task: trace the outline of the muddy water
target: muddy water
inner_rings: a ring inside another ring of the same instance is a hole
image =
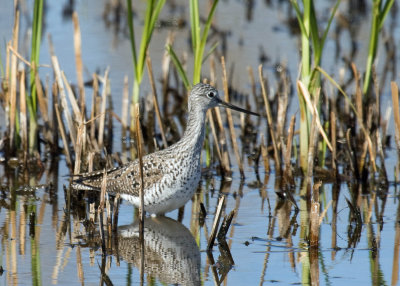
[[[296,180],[294,200],[300,209],[298,214],[290,201],[281,201],[275,192],[280,191],[274,171],[268,176],[262,165],[256,170],[253,160],[245,160],[245,178],[242,182],[232,151],[233,176],[231,181],[223,182],[214,167],[202,181],[200,196],[208,214],[205,220],[205,227],[198,228],[198,216],[191,211],[199,206],[197,200],[186,205],[183,216],[174,211],[168,214],[168,218],[146,219],[144,266],[144,283],[155,285],[175,284],[214,285],[223,278],[225,285],[311,284],[310,252],[303,233],[308,226],[307,212],[300,179]],[[103,257],[97,233],[88,231],[85,219],[76,213],[88,211],[85,203],[68,208],[69,199],[62,186],[68,186],[69,171],[62,156],[59,161],[46,161],[43,173],[20,173],[8,164],[0,164],[1,186],[0,214],[1,238],[1,264],[4,270],[0,277],[1,285],[57,284],[64,285],[98,285],[103,271],[103,279],[117,285],[140,285],[140,247],[138,240],[133,207],[123,202],[120,207],[118,225],[118,240],[111,243],[107,257]],[[352,180],[339,186],[323,183],[321,191],[321,210],[328,209],[321,224],[317,264],[318,281],[322,285],[398,285],[400,237],[398,190],[394,182],[397,159],[395,150],[387,149],[386,167],[390,184],[387,190],[374,185],[366,186],[370,192],[357,198],[363,223],[359,224],[352,216],[346,198],[351,199],[356,183]],[[243,1],[221,1],[216,14],[216,31],[212,39],[221,43],[217,50],[220,54],[224,53],[232,76],[232,85],[241,92],[251,94],[246,66],[251,66],[255,71],[260,61],[264,61],[264,70],[274,88],[275,72],[279,65],[285,65],[292,80],[296,79],[299,65],[299,39],[288,24],[288,5],[275,1],[254,1],[253,10],[249,12]],[[122,23],[119,31],[112,25],[107,28],[102,17],[104,5],[93,1],[78,1],[75,6],[79,16],[82,36],[82,56],[85,67],[85,79],[89,80],[97,69],[101,75],[109,65],[114,108],[117,114],[121,109],[122,79],[126,74],[132,83],[132,69],[130,47]],[[348,67],[343,58],[350,58],[353,39],[357,51],[352,59],[362,71],[365,64],[369,33],[369,15],[347,10],[348,3],[342,3],[341,12],[351,16],[352,29],[342,31],[336,37],[332,31],[328,38],[321,66],[338,80],[342,68],[347,75]],[[48,1],[46,5],[45,29],[41,53],[41,64],[51,64],[47,36],[51,36],[61,67],[70,81],[76,82],[72,34],[72,23],[65,6]],[[236,211],[227,239],[230,254],[215,246],[211,255],[205,251],[220,193],[226,195],[225,212]],[[159,28],[154,34],[150,49],[156,76],[161,76],[158,64],[162,59],[166,37],[171,29]],[[11,1],[0,0],[0,38],[9,41],[13,18]],[[166,5],[161,19],[182,18],[188,23],[189,8],[181,1],[173,1],[177,6]],[[189,49],[189,33],[186,27],[174,27],[176,49],[180,53]],[[400,38],[400,27],[390,15],[385,27],[388,32],[392,23],[394,42],[398,45]],[[331,1],[318,1],[321,20],[325,26]],[[121,140],[119,124],[115,122],[114,151],[120,151]],[[390,88],[383,88],[382,113],[390,103]],[[386,56],[381,44],[378,65],[378,76],[382,74]],[[22,17],[21,35],[29,34],[27,17]],[[299,114],[295,97],[287,115]],[[141,16],[145,8],[142,1],[137,1],[136,13]],[[43,76],[52,74],[51,68],[43,67],[40,72]],[[220,67],[217,63],[218,86],[222,88]],[[142,93],[151,92],[146,77]],[[258,129],[265,133],[265,122]],[[390,121],[389,133],[393,134],[393,125]],[[394,65],[399,69],[398,54]],[[135,24],[140,25],[143,20],[139,17]],[[209,74],[207,63],[203,73]],[[336,20],[332,29],[340,26]],[[235,116],[235,122],[239,124],[240,118]],[[5,62],[2,46],[2,61]],[[340,54],[335,56],[339,46]]]

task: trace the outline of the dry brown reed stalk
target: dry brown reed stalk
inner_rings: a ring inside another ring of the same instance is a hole
[[[331,111],[330,114],[330,122],[331,134],[332,152],[332,164],[333,174],[336,179],[337,176],[337,166],[336,161],[337,163],[337,157],[336,140],[336,116],[335,112]]]
[[[35,82],[39,107],[42,119],[45,124],[49,124],[48,105],[48,98],[44,95],[43,90],[43,89],[37,69],[36,68],[35,77]]]
[[[267,93],[265,87],[263,73],[262,69],[262,65],[259,65],[259,78],[261,86],[264,103],[267,116],[268,129],[269,129],[274,151],[275,166],[276,172],[278,176],[281,174],[281,167],[280,158],[277,145],[275,133],[272,121],[272,117],[270,105],[268,100]]]
[[[363,118],[363,112],[362,93],[360,83],[360,75],[354,62],[352,62],[351,65],[352,70],[354,75],[354,79],[356,86],[356,97],[355,102],[356,100],[356,105],[357,113],[359,114],[360,118]]]
[[[106,197],[106,208],[107,220],[106,218],[107,224],[108,241],[107,248],[110,249],[112,248],[111,242],[112,243],[111,239],[110,238],[112,234],[112,216],[111,205],[108,194]]]
[[[139,113],[139,104],[135,104],[136,113],[135,111],[136,117],[135,121],[136,123],[136,133],[137,147],[136,145],[138,155],[139,165],[139,166],[140,187],[139,192],[140,201],[139,212],[140,226],[139,230],[141,237],[141,239],[143,239],[144,227],[144,213],[145,215],[144,208],[144,183],[143,166],[143,162],[142,158],[143,156],[141,131]]]
[[[207,251],[211,251],[214,245],[214,242],[217,235],[218,227],[222,213],[223,207],[225,200],[225,196],[221,196],[219,200],[218,204],[214,218],[211,234],[208,240]]]
[[[396,222],[395,231],[395,236],[394,241],[395,241],[394,245],[393,256],[392,274],[391,281],[391,285],[398,285],[399,277],[399,263],[400,259],[399,255],[400,251],[400,224]],[[399,221],[400,210],[398,209],[397,214],[397,221]],[[400,204],[398,207],[399,208]]]
[[[121,121],[122,127],[125,131],[127,129],[128,117],[129,99],[129,85],[128,76],[125,75],[124,78],[123,90],[122,107],[122,112]],[[122,133],[125,134],[125,132]]]
[[[81,164],[82,149],[83,141],[85,141],[85,131],[84,133],[85,126],[84,124],[80,124],[80,125],[78,128],[77,139],[75,153],[75,157],[74,174],[80,174]]]
[[[95,138],[96,128],[96,121],[93,119],[96,117],[97,113],[97,98],[99,93],[98,92],[99,88],[98,83],[98,79],[96,74],[94,74],[92,75],[93,83],[93,91],[92,98],[91,109],[90,122],[91,120],[90,129],[90,138],[91,142],[94,142],[98,140]],[[99,150],[98,147],[97,150]]]
[[[84,284],[84,275],[82,259],[81,251],[81,247],[78,245],[76,249],[76,259],[77,271],[78,277],[82,285]]]
[[[215,145],[217,153],[218,158],[220,162],[220,165],[223,166],[223,162],[220,147],[218,141],[218,135],[217,137],[216,129],[212,113],[212,111],[209,111],[207,115],[208,116],[208,120],[210,124],[211,129],[214,140]]]
[[[16,110],[16,104],[17,82],[17,57],[15,53],[11,53],[11,63],[10,86],[10,94],[9,98],[10,98],[9,104],[10,104],[9,122],[10,134],[9,132],[10,140],[10,147],[13,148],[14,146],[14,134],[15,130]],[[19,27],[19,10],[15,10],[15,14],[12,41],[12,48],[17,51],[18,49]],[[11,47],[11,45],[8,46]]]
[[[322,184],[322,180],[318,182],[313,185],[313,190],[311,199],[310,220],[310,246],[313,247],[318,247],[319,242],[319,238],[320,216],[320,212],[319,193],[319,189]]]
[[[278,100],[277,122],[276,125],[276,134],[279,142],[279,138],[283,136],[284,132],[284,128],[286,124],[286,116],[288,107],[289,99],[289,86],[288,79],[286,73],[286,67],[282,65],[282,72],[280,72],[280,81],[282,86],[282,90],[279,90],[278,96],[277,94]]]
[[[358,179],[360,179],[360,176],[358,167],[358,163],[356,159],[355,153],[356,153],[354,149],[353,148],[351,138],[351,130],[349,127],[346,132],[346,137],[347,147],[348,151],[346,155],[349,157],[349,164],[350,168],[353,173],[354,176]]]
[[[65,129],[61,116],[59,109],[59,106],[56,102],[55,106],[55,110],[57,118],[58,125],[60,133],[63,143],[66,159],[67,164],[71,169],[72,167],[72,161],[70,153],[69,148],[68,142],[66,134]]]
[[[78,105],[78,103],[73,92],[71,87],[63,71],[61,71],[61,76],[67,92],[68,98],[70,102],[72,109],[75,121],[79,122],[78,123],[78,124],[82,124],[84,119]]]
[[[268,152],[266,145],[265,147],[264,138],[264,134],[261,134],[261,140],[260,144],[262,159],[263,157],[264,166],[266,173],[268,173],[270,172],[270,168]]]
[[[256,83],[254,75],[254,72],[251,66],[248,66],[247,68],[251,85],[251,88],[254,101],[257,105],[258,100],[257,100]]]
[[[101,238],[102,246],[102,254],[105,255],[106,253],[105,237],[104,233],[103,218],[103,214],[104,210],[106,193],[107,183],[107,174],[105,168],[103,171],[103,177],[101,185],[101,190],[99,208],[98,206],[97,212],[99,223],[99,229]]]
[[[81,113],[84,114],[85,110],[85,93],[83,75],[83,66],[82,62],[81,45],[81,35],[79,22],[78,15],[76,11],[74,11],[72,15],[73,24],[74,32],[74,43],[75,59],[76,69],[77,81],[79,90],[80,100]]]
[[[75,150],[76,138],[76,132],[75,128],[70,111],[69,110],[65,92],[64,86],[60,69],[57,57],[56,56],[52,56],[51,58],[53,66],[54,71],[56,76],[56,81],[58,86],[61,104],[62,109],[63,107],[63,112],[66,119],[69,132],[72,144]]]
[[[102,79],[101,78],[102,84],[102,92],[101,97],[102,97],[100,113],[101,114],[100,119],[99,126],[98,141],[97,139],[99,150],[103,150],[104,133],[105,121],[106,113],[107,93],[109,67],[108,66]]]
[[[26,212],[23,204],[20,204],[20,213],[19,217],[20,221],[19,228],[19,251],[20,255],[25,255],[26,243],[26,229],[27,231],[26,224],[26,216],[27,212]]]
[[[146,60],[147,68],[150,81],[150,83],[152,90],[153,98],[153,102],[157,119],[159,126],[163,143],[165,148],[168,146],[162,121],[160,113],[160,112],[157,93],[153,74],[152,65],[151,59],[149,55],[147,55]]]
[[[397,147],[398,154],[400,154],[400,117],[399,98],[399,91],[397,83],[393,81],[392,80],[391,85],[392,97],[394,122],[395,124],[395,139]]]
[[[292,174],[292,170],[290,162],[291,158],[291,154],[293,141],[294,132],[295,124],[295,117],[294,114],[291,118],[290,126],[289,127],[287,140],[286,147],[286,151],[284,159],[285,168],[284,175],[285,173],[285,178],[287,178],[287,182],[289,182],[293,181]]]
[[[245,177],[243,164],[239,153],[239,148],[238,148],[236,135],[233,122],[231,110],[227,108],[226,110],[229,128],[232,143],[234,151],[234,152],[238,165],[242,180]],[[225,60],[223,56],[222,55],[221,60],[223,76],[223,82],[225,97],[225,101],[229,103],[229,99],[228,80],[226,70]]]
[[[226,234],[227,234],[233,218],[235,214],[235,210],[233,210],[228,214],[230,215],[225,215],[222,223],[221,224],[217,237],[218,241],[222,241],[226,239]]]
[[[52,88],[52,119],[50,122],[52,137],[52,153],[57,155],[58,151],[58,140],[59,138],[58,133],[59,135],[58,129],[59,125],[58,124],[58,120],[56,110],[56,103],[57,105],[59,101],[58,98],[58,92],[57,83],[53,81]]]
[[[27,161],[28,143],[28,135],[27,114],[26,102],[25,85],[25,71],[26,70],[22,69],[20,75],[20,97],[19,101],[20,105],[20,125],[21,139],[22,147],[24,154],[24,164],[26,165]]]
[[[223,125],[220,109],[221,108],[217,107],[213,110],[215,110],[216,118],[219,130],[220,130],[219,135],[220,138],[219,141],[221,153],[222,163],[223,175],[228,175],[230,176],[231,171],[229,154],[227,146],[227,141]]]
[[[313,115],[313,119],[311,123],[309,138],[308,162],[307,171],[307,185],[311,185],[312,176],[313,176],[314,163],[315,147],[317,143],[318,133],[316,132],[317,124],[318,120],[319,122],[318,112],[317,114],[314,110]],[[318,88],[314,97],[314,101],[312,104],[314,108],[316,103],[319,101],[320,89]]]

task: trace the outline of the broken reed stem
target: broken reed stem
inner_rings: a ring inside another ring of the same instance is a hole
[[[287,180],[291,180],[292,176],[291,166],[290,162],[291,158],[291,153],[293,141],[294,132],[295,122],[295,117],[294,114],[291,118],[291,120],[288,133],[286,148],[285,159],[284,157],[285,171],[285,176],[289,179]]]
[[[360,75],[358,71],[357,70],[356,66],[353,61],[351,64],[351,67],[354,75],[354,79],[356,84],[356,97],[355,102],[356,100],[356,105],[357,113],[359,114],[360,118],[363,118],[363,114],[362,95],[360,83]]]
[[[142,155],[143,157],[142,147],[142,143],[141,132],[139,114],[139,104],[135,104],[136,113],[135,111],[136,116],[135,123],[136,121],[136,126],[135,131],[136,129],[137,148],[139,163],[140,186],[139,192],[140,202],[139,212],[140,214],[139,216],[140,220],[139,229],[141,240],[143,239],[144,229],[144,183],[143,164]]]
[[[208,243],[207,250],[210,251],[211,251],[214,245],[214,242],[217,235],[218,226],[220,221],[221,216],[224,203],[225,199],[225,196],[221,196],[218,203],[217,209],[215,214],[210,238],[208,239]]]
[[[79,128],[78,126],[77,140],[75,154],[75,159],[74,174],[78,174],[80,173],[81,163],[82,149],[83,141],[85,141],[85,134],[84,130],[85,126],[84,124],[80,124]]]
[[[317,182],[319,183],[314,184],[312,194],[311,200],[310,221],[310,246],[313,247],[318,247],[319,241],[319,236],[320,216],[320,212],[319,193],[319,189],[322,184],[322,181]]]
[[[73,119],[79,123],[77,124],[81,124],[83,123],[83,119],[81,115],[81,112],[78,105],[77,101],[70,85],[63,71],[61,71],[62,80],[63,80],[65,87],[65,88],[67,92],[68,98],[70,102],[74,116],[75,118]]]
[[[264,135],[262,132],[261,137],[261,141],[260,145],[262,158],[263,158],[264,166],[266,173],[269,173],[270,171],[269,159],[267,147],[265,146],[264,139]]]
[[[26,70],[22,69],[20,75],[20,101],[19,99],[20,105],[20,128],[21,136],[22,148],[24,155],[24,164],[26,165],[27,161],[28,143],[28,136],[27,115],[26,101],[25,86],[25,71]]]
[[[238,165],[242,180],[243,178],[244,180],[244,169],[242,161],[240,157],[239,151],[237,143],[236,135],[233,122],[231,109],[227,108],[226,110],[229,128],[233,147],[235,155]],[[225,97],[225,101],[229,103],[229,97],[228,82],[226,70],[225,60],[223,56],[221,58],[222,66],[223,78],[223,82]]]
[[[271,110],[267,95],[265,88],[264,80],[263,76],[262,65],[259,65],[259,78],[262,90],[262,93],[266,112],[267,116],[268,129],[269,129],[273,145],[274,152],[275,166],[276,172],[278,176],[281,172],[281,168],[280,159],[277,146],[272,120]]]
[[[219,230],[217,238],[219,242],[225,240],[226,238],[226,234],[227,234],[233,218],[235,214],[235,210],[233,210],[228,214],[230,215],[225,215],[223,221]]]
[[[97,113],[96,112],[97,104],[96,104],[98,93],[98,79],[96,74],[94,74],[92,75],[93,83],[93,91],[92,98],[91,111],[90,122],[91,120],[90,127],[90,139],[92,142],[97,141],[95,137],[96,125],[96,121],[93,119],[95,118]]]
[[[69,151],[69,147],[65,130],[64,126],[59,109],[59,106],[56,102],[55,106],[55,110],[57,118],[59,129],[63,143],[65,153],[67,164],[71,169],[72,167],[72,161],[71,156]]]
[[[68,106],[63,82],[61,73],[57,57],[56,56],[52,56],[51,58],[54,71],[56,77],[56,81],[58,86],[61,104],[67,124],[69,131],[70,137],[74,148],[75,150],[76,138],[76,133],[75,126],[72,119]]]
[[[397,148],[398,154],[400,154],[400,117],[399,98],[399,91],[396,82],[392,81],[391,84],[392,97],[394,121],[396,128],[395,137]]]
[[[51,132],[53,136],[52,137],[52,153],[57,155],[58,151],[58,145],[59,133],[57,130],[59,126],[58,123],[59,121],[57,115],[56,108],[58,111],[58,106],[55,105],[58,104],[58,92],[57,83],[53,81],[52,88],[52,108],[53,106],[52,113]],[[68,159],[67,162],[68,164]]]
[[[248,70],[249,77],[251,85],[252,94],[253,96],[254,102],[256,105],[258,101],[257,99],[256,84],[253,70],[251,66],[248,66],[247,70]]]
[[[101,104],[99,128],[98,138],[98,142],[99,150],[103,149],[104,134],[105,120],[106,102],[107,96],[107,92],[108,78],[109,68],[108,66],[102,79],[102,100]]]
[[[157,93],[155,85],[152,67],[151,59],[149,55],[147,55],[146,60],[147,68],[150,81],[150,83],[152,90],[154,107],[155,109],[157,120],[159,124],[162,139],[164,147],[165,148],[168,146],[162,121],[160,113],[159,105],[158,100]]]

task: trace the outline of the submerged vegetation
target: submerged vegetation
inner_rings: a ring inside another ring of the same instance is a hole
[[[177,242],[177,249],[191,246],[193,253],[182,259],[191,267],[183,277],[199,283],[211,275],[218,285],[226,281],[235,259],[230,252],[234,229],[238,222],[240,201],[244,195],[244,186],[258,189],[262,207],[268,202],[267,236],[261,240],[268,248],[284,239],[288,250],[302,253],[302,283],[318,285],[324,268],[321,247],[321,230],[331,208],[332,252],[339,251],[337,223],[340,201],[344,200],[347,213],[346,251],[354,252],[360,241],[364,227],[368,228],[367,240],[373,284],[383,284],[379,263],[380,236],[384,223],[386,202],[391,195],[397,203],[396,234],[400,233],[398,194],[397,190],[400,171],[400,121],[398,77],[393,67],[390,88],[386,78],[389,68],[379,71],[376,62],[379,39],[383,34],[385,19],[399,6],[393,1],[373,0],[370,38],[365,71],[355,64],[354,53],[345,59],[348,68],[344,71],[326,70],[323,61],[325,48],[335,26],[338,32],[343,16],[340,12],[341,1],[335,2],[324,22],[320,19],[314,1],[290,1],[290,15],[295,15],[295,27],[299,29],[300,76],[294,80],[284,62],[277,65],[272,79],[264,64],[258,65],[256,78],[252,65],[248,67],[250,95],[244,94],[232,79],[233,69],[226,68],[236,60],[224,57],[224,33],[218,30],[217,13],[224,5],[217,0],[205,2],[190,0],[188,10],[190,56],[175,47],[172,32],[166,40],[162,68],[153,74],[150,47],[154,38],[154,31],[163,27],[161,16],[166,7],[173,8],[167,0],[146,1],[143,14],[138,13],[131,0],[108,3],[108,13],[123,13],[131,49],[134,74],[131,102],[129,102],[129,79],[125,78],[121,99],[114,94],[107,67],[103,74],[94,73],[88,82],[84,83],[80,25],[77,12],[71,12],[77,82],[67,78],[49,36],[52,77],[45,77],[40,70],[40,47],[43,42],[42,29],[45,17],[44,0],[35,0],[33,8],[30,59],[20,46],[21,5],[15,5],[12,40],[0,49],[6,60],[0,62],[2,73],[0,98],[6,121],[0,141],[3,173],[1,207],[8,209],[14,221],[6,219],[8,224],[15,224],[15,209],[21,203],[19,240],[22,254],[25,250],[25,226],[29,224],[32,282],[41,285],[40,227],[43,223],[45,203],[51,202],[57,227],[56,250],[62,252],[64,243],[75,247],[79,280],[85,282],[81,251],[88,247],[93,259],[95,250],[101,253],[101,282],[108,285],[111,281],[107,273],[111,263],[109,254],[113,254],[119,266],[119,256],[139,269],[141,282],[145,271],[152,277],[165,275],[165,283],[185,283],[173,280],[175,272],[152,274],[150,263],[163,263],[149,241]],[[146,218],[144,224],[153,236],[139,239],[127,235],[135,232],[137,222],[126,228],[118,228],[120,197],[106,196],[105,186],[100,194],[72,192],[68,186],[58,191],[58,163],[64,159],[71,175],[124,163],[142,153],[165,147],[177,141],[185,125],[186,95],[191,85],[203,81],[218,85],[219,70],[226,101],[235,100],[263,115],[259,120],[242,115],[239,126],[235,126],[230,112],[223,113],[217,108],[208,114],[204,161],[206,168],[201,186],[192,200],[189,232],[182,224],[186,208],[179,209],[178,220]],[[121,133],[122,150],[115,149],[115,128],[126,130],[128,123],[137,138],[134,144]],[[384,36],[387,62],[396,61],[396,54],[389,49],[396,47],[391,28]],[[391,150],[390,122],[394,123],[397,162],[387,167],[387,158]],[[213,211],[211,202],[218,184],[220,188],[212,228],[208,230],[207,219]],[[212,274],[198,268],[200,250],[205,249]],[[42,187],[46,190],[40,209],[34,195],[26,195]],[[267,190],[270,176],[276,178],[272,188],[276,194],[276,207],[271,206],[272,196]],[[392,104],[382,104],[382,90],[391,91]],[[62,218],[58,218],[58,192],[64,197]],[[270,253],[267,248],[261,279],[263,283]],[[216,263],[212,251],[217,238],[220,256]],[[234,200],[234,210],[227,215],[227,199]],[[277,217],[280,221],[279,236],[273,233]],[[160,244],[159,248],[172,256],[169,245]],[[2,231],[3,237],[16,238],[5,227]],[[54,282],[61,267],[61,259],[54,269]],[[113,108],[116,101],[122,102],[122,113]],[[298,237],[300,245],[293,246],[292,237]],[[149,86],[142,87],[147,71]],[[393,262],[393,274],[398,268],[398,260]],[[180,241],[176,234],[178,230],[185,234]],[[145,100],[145,90],[151,90],[151,96]],[[327,189],[331,189],[331,201],[327,201]],[[139,26],[142,36],[137,50]],[[398,277],[392,277],[392,285],[398,284]],[[254,244],[260,239],[249,234]],[[219,230],[219,219],[226,215]],[[204,235],[207,246],[200,245]],[[188,73],[187,66],[193,67],[193,73]],[[176,231],[167,230],[161,226],[169,226]],[[236,165],[241,176],[235,176]],[[341,188],[349,189],[344,196]],[[240,68],[241,78],[246,69]],[[139,114],[137,107],[140,102],[142,106]],[[394,247],[399,251],[398,239]],[[9,274],[17,270],[8,268]],[[248,17],[252,9],[249,3]],[[292,100],[296,92],[298,100]],[[290,260],[295,258],[291,251]]]

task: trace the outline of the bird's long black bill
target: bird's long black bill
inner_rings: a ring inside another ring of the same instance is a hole
[[[256,116],[260,116],[259,114],[251,111],[246,110],[231,104],[223,101],[221,99],[219,102],[220,107],[221,106],[223,106],[231,109],[234,110],[248,114],[254,115]]]

